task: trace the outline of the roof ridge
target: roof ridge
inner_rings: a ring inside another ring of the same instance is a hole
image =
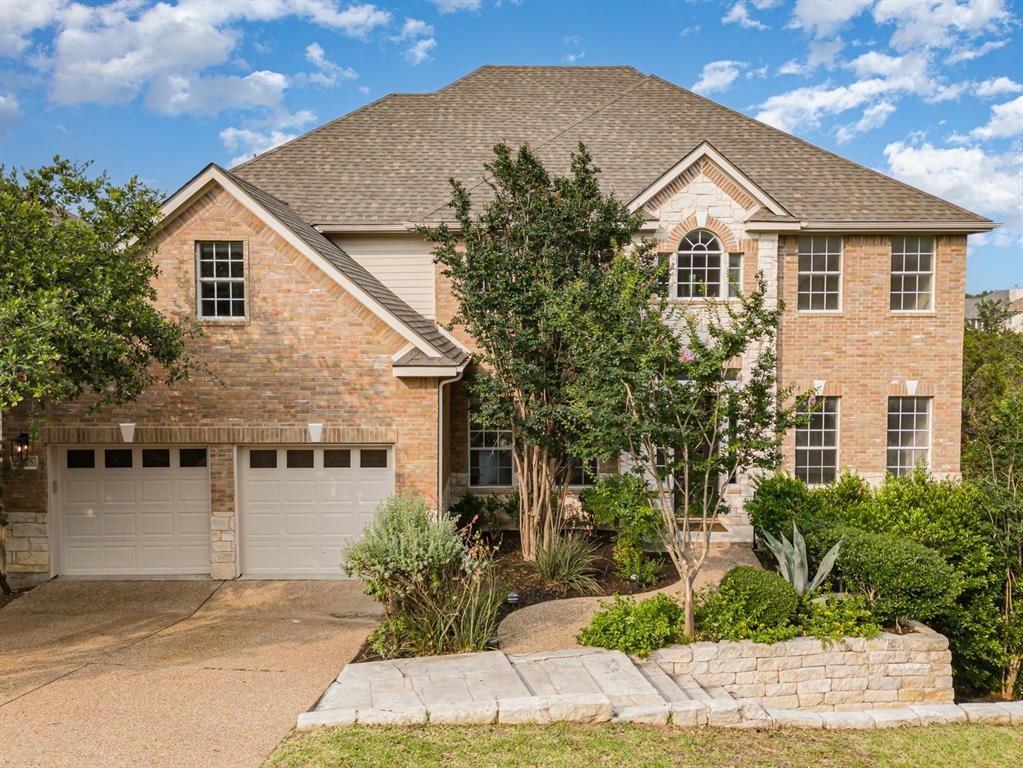
[[[831,151],[793,134],[788,133],[776,127],[752,117],[744,113],[656,75],[647,75],[648,80],[655,80],[703,101],[717,108],[733,114],[743,119],[803,145],[821,153],[828,155],[883,179],[893,182],[903,187],[942,203],[967,214],[969,219],[975,219],[981,221],[992,221],[950,201],[901,181],[895,178]]]
[[[628,67],[628,69],[632,69],[642,76],[641,80],[606,103],[596,108],[546,139],[536,144],[536,148],[540,148],[554,141],[576,126],[584,122],[644,85],[649,81],[650,76]],[[432,214],[444,207],[447,203],[442,203],[432,208],[424,211],[424,216]],[[467,189],[474,190],[487,180],[484,176]],[[567,68],[583,69],[585,67],[560,67]]]

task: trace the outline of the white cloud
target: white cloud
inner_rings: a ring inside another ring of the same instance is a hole
[[[324,48],[314,41],[305,50],[305,59],[316,67],[317,71],[310,73],[301,73],[295,78],[297,82],[310,82],[326,87],[334,87],[339,81],[359,79],[358,73],[351,67],[341,67],[327,57]]]
[[[1023,95],[1011,101],[993,106],[991,112],[991,117],[987,124],[971,131],[971,136],[984,140],[1009,137],[1023,134]]]
[[[155,111],[170,115],[176,115],[188,113],[213,114],[236,108],[274,107],[280,104],[288,84],[288,78],[280,73],[264,70],[254,72],[244,77],[236,76],[187,77],[176,75],[166,75],[153,81],[146,94],[146,105]]]
[[[755,118],[790,133],[798,127],[819,127],[822,117],[832,115],[863,106],[892,91],[892,85],[881,77],[856,82],[848,86],[830,87],[826,84],[804,87],[770,97],[760,105],[760,111]]]
[[[951,48],[964,37],[970,38],[985,33],[998,31],[1011,21],[1012,16],[1006,9],[1003,0],[912,0],[878,0],[872,11],[875,21],[879,23],[893,23],[896,28],[890,41],[892,46],[900,51],[915,48]]]
[[[750,16],[745,2],[738,0],[721,19],[723,24],[730,24],[734,23],[744,28],[764,30],[768,28],[766,25]]]
[[[797,0],[789,27],[803,29],[818,37],[826,37],[836,32],[849,21],[861,13],[870,5],[873,0],[842,0],[838,2],[822,2],[822,0]]]
[[[680,37],[685,37],[698,32],[702,29],[700,25],[691,25],[683,28],[680,32]]]
[[[50,26],[57,21],[59,11],[66,4],[66,0],[28,0],[21,2],[6,2],[3,6],[3,19],[0,25],[0,55],[13,58],[23,53],[30,43],[30,36],[36,30]]]
[[[836,132],[836,139],[841,145],[862,134],[881,127],[886,123],[888,119],[897,109],[894,105],[886,101],[882,101],[866,108],[857,122],[849,125],[841,126]]]
[[[301,110],[295,113],[280,111],[263,120],[254,121],[245,127],[231,127],[223,129],[218,135],[227,152],[238,153],[229,161],[232,166],[249,159],[253,156],[269,150],[294,138],[299,134],[291,131],[300,129],[316,119],[316,115],[309,110]]]
[[[406,17],[402,28],[398,34],[391,39],[397,41],[402,41],[424,37],[432,36],[434,32],[433,26],[420,19]]]
[[[952,52],[946,59],[947,63],[952,64],[974,60],[1003,47],[1010,41],[1007,40],[987,41],[976,48],[961,48]]]
[[[753,6],[759,10],[768,10],[781,4],[782,0],[752,0]]]
[[[562,57],[562,61],[567,64],[575,64],[585,57],[585,50],[580,50],[580,51],[568,53]]]
[[[1023,229],[1023,152],[990,153],[977,146],[950,148],[936,148],[929,143],[917,144],[910,140],[887,145],[883,151],[888,164],[888,173],[906,182],[994,219],[1004,221],[1007,227],[1014,230]]]
[[[481,0],[430,0],[441,14],[448,14],[463,11],[480,11]]]
[[[21,117],[21,109],[16,97],[10,94],[0,94],[0,141],[5,140],[9,135],[11,128]]]
[[[736,80],[747,65],[745,62],[729,60],[720,60],[706,63],[702,70],[698,81],[691,86],[691,90],[704,94],[725,90]]]
[[[405,57],[412,65],[418,65],[430,59],[431,53],[437,46],[436,40],[432,38],[425,38],[415,42],[406,50]]]
[[[835,66],[837,56],[844,47],[844,41],[837,37],[833,39],[815,39],[811,41],[806,62],[800,63],[794,59],[788,61],[779,68],[778,73],[782,74],[809,75],[819,67],[823,66],[830,69]]]
[[[51,99],[58,104],[129,102],[145,92],[151,83],[158,90],[168,91],[167,78],[183,78],[189,82],[188,90],[202,89],[200,73],[231,60],[242,34],[230,24],[241,21],[269,21],[295,15],[351,37],[363,38],[371,31],[390,22],[391,14],[371,4],[350,4],[343,8],[333,0],[260,0],[242,3],[183,0],[177,5],[161,3],[145,7],[136,2],[116,2],[99,6],[70,5],[60,15],[60,29],[54,38],[53,55],[44,65],[52,72]],[[250,88],[259,107],[266,101],[264,91]],[[172,90],[183,91],[179,83]]]
[[[1005,94],[1018,93],[1023,91],[1023,84],[1018,83],[1009,78],[1004,76],[999,77],[986,80],[976,85],[974,92],[979,96],[985,98],[989,98]]]

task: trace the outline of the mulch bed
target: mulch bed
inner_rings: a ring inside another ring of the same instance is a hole
[[[563,590],[543,579],[532,564],[522,559],[518,532],[506,531],[501,534],[494,560],[496,578],[499,589],[516,592],[519,598],[517,603],[503,603],[498,615],[499,621],[514,611],[523,607],[551,600],[576,597],[591,596]],[[594,577],[600,588],[599,594],[609,596],[614,594],[627,595],[646,592],[672,584],[678,580],[677,574],[667,555],[650,555],[661,560],[657,584],[639,587],[635,582],[618,577],[612,557],[613,540],[609,534],[599,532],[588,534],[597,546]],[[364,643],[353,662],[374,661],[381,658]]]

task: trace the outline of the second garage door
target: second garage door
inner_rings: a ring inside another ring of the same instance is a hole
[[[371,518],[377,505],[394,491],[393,449],[386,447],[326,446],[322,447],[251,447],[242,449],[239,463],[241,470],[241,570],[243,575],[269,578],[284,577],[344,578],[339,566],[343,544],[359,535]]]

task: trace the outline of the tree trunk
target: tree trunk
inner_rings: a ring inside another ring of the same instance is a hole
[[[695,612],[694,589],[695,574],[691,572],[687,572],[682,579],[683,601],[685,628],[685,637],[690,638],[694,638],[696,634],[695,625]]]
[[[1005,700],[1011,701],[1014,697],[1016,687],[1023,662],[1023,656],[1017,655],[1010,655],[1003,677],[1002,696]]]
[[[524,560],[530,562],[535,560],[538,546],[548,543],[551,536],[551,494],[553,482],[549,457],[545,449],[528,445],[515,447],[513,452],[518,480],[521,554]]]

